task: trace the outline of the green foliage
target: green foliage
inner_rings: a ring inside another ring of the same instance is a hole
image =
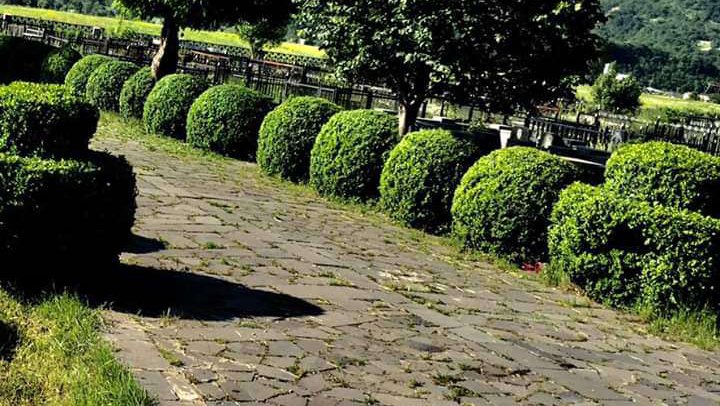
[[[311,152],[316,139],[322,128],[330,119],[334,115],[340,111],[340,107],[321,98],[311,97],[297,97],[289,100],[278,107],[265,118],[260,131],[257,158],[259,165],[265,173],[295,182],[303,182],[309,179],[310,158]]]
[[[623,79],[618,79],[617,71],[613,68],[607,73],[599,76],[592,88],[592,96],[595,103],[599,109],[611,112],[615,112],[628,113],[637,111],[640,106],[640,97],[642,93],[642,88],[633,77],[627,77]]]
[[[380,183],[381,207],[389,216],[405,225],[435,233],[444,231],[451,221],[450,211],[454,193],[462,177],[483,153],[479,143],[472,138],[455,135],[448,131],[440,130],[427,130],[409,134],[393,149],[384,167]]]
[[[660,206],[653,206],[638,200],[629,199],[603,187],[594,188],[583,184],[575,184],[562,193],[560,201],[553,212],[549,234],[549,249],[553,272],[565,274],[568,280],[578,285],[592,298],[614,306],[626,308],[638,307],[648,309],[660,316],[669,312],[680,310],[717,310],[717,291],[720,287],[720,220],[709,218],[697,213]]]
[[[148,133],[161,135],[184,140],[186,135],[187,116],[195,100],[210,86],[205,79],[186,74],[167,75],[157,83],[149,95],[145,104],[143,118]]]
[[[505,256],[517,261],[543,260],[546,256],[547,230],[551,211],[562,190],[578,178],[578,171],[573,165],[559,158],[536,149],[519,147],[496,151],[478,161],[466,174],[456,192],[452,208],[453,232],[466,247]]]
[[[75,63],[77,63],[81,58],[80,53],[75,50],[70,46],[67,46],[51,52],[45,59],[42,64],[41,71],[41,78],[43,82],[52,83],[63,83],[68,73]]]
[[[713,217],[720,217],[720,158],[709,155],[685,146],[671,144],[663,142],[650,142],[652,143],[626,145],[617,150],[608,162],[606,171],[607,187],[624,196],[670,207],[698,211]]]
[[[56,10],[63,11],[69,11],[86,14],[109,16],[114,15],[111,5],[112,5],[112,0],[2,0],[0,3],[26,6],[30,7]]]
[[[87,152],[89,142],[96,130],[99,113],[94,107],[72,94],[63,86],[18,82],[0,88],[0,151],[16,153],[22,155],[36,155],[58,157],[73,157]]]
[[[19,38],[0,36],[0,73],[0,84],[6,84],[15,81],[39,81],[41,78],[41,68],[45,59],[53,48],[38,42],[30,41]]]
[[[0,155],[0,223],[4,225],[0,231],[0,256],[4,263],[23,263],[22,271],[41,272],[45,265],[51,265],[47,269],[77,270],[87,266],[103,264],[116,259],[129,240],[135,212],[135,179],[131,168],[124,159],[94,152],[82,161],[53,161],[36,158],[24,158],[13,155]],[[12,272],[12,269],[3,268],[4,273]]]
[[[146,67],[141,69],[128,79],[123,85],[120,96],[120,113],[123,118],[127,119],[136,118],[142,120],[145,103],[150,93],[153,89],[156,83],[152,75],[150,67]]]
[[[223,85],[210,88],[195,101],[188,115],[187,122],[187,142],[193,146],[215,152],[231,157],[245,159],[254,159],[257,149],[257,142],[258,132],[265,116],[272,109],[273,103],[270,99],[254,91],[239,85]]]
[[[120,95],[125,82],[139,69],[134,63],[113,60],[99,66],[91,75],[87,83],[86,92],[86,97],[88,101],[102,111],[106,111],[115,112],[119,111]]]
[[[377,197],[381,173],[385,161],[391,150],[397,143],[397,132],[394,117],[383,112],[368,110],[343,111],[332,117],[322,129],[311,152],[310,183],[321,195],[353,200],[369,200]]]
[[[268,46],[273,47],[278,46],[283,40],[287,33],[287,27],[284,25],[272,24],[264,21],[253,23],[244,22],[236,27],[238,35],[250,45],[251,56],[257,59],[263,56],[264,47]]]
[[[109,57],[101,55],[88,55],[79,60],[69,71],[65,79],[65,85],[75,94],[80,97],[85,97],[87,84],[90,77],[96,69],[105,63],[111,60]]]

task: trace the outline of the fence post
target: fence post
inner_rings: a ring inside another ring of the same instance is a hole
[[[372,109],[372,108],[374,101],[374,96],[372,90],[368,90],[367,92],[366,99],[366,109]]]

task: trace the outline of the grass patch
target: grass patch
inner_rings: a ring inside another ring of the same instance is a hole
[[[0,322],[18,329],[19,341],[11,359],[0,360],[0,405],[14,406],[47,405],[154,405],[154,401],[135,381],[130,372],[114,358],[113,350],[101,337],[102,320],[98,312],[83,305],[78,299],[66,294],[48,297],[37,301],[20,301],[0,288]]]
[[[76,13],[11,5],[0,5],[0,14],[6,14],[53,21],[64,23],[105,28],[108,33],[130,33],[134,32],[139,34],[159,36],[161,31],[161,26],[154,23],[116,18],[87,15]],[[184,29],[182,39],[190,41],[202,42],[211,44],[249,48],[248,43],[232,32],[196,30]],[[285,42],[276,47],[266,49],[269,51],[301,56],[320,58],[325,58],[325,53],[316,47],[294,43]]]
[[[691,312],[685,311],[662,317],[640,310],[639,309],[638,313],[641,317],[648,325],[648,331],[652,334],[656,335],[664,339],[673,340],[678,340],[690,343],[702,349],[711,351],[720,348],[720,331],[718,328],[718,315],[710,312]]]

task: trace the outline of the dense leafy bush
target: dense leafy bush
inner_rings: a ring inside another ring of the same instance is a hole
[[[332,117],[322,129],[311,152],[310,183],[321,195],[357,200],[368,200],[377,197],[381,173],[385,161],[390,151],[397,143],[397,125],[395,117],[382,112],[369,110],[343,111]]]
[[[309,177],[310,155],[316,139],[322,128],[332,116],[341,111],[340,107],[324,99],[315,97],[295,97],[284,103],[267,115],[262,125],[259,136],[257,158],[259,164],[265,173],[295,182],[307,181]]]
[[[63,86],[17,82],[10,85],[0,88],[0,151],[16,153],[22,155],[36,155],[58,157],[74,157],[87,151],[89,142],[96,130],[99,114],[95,108],[71,93]]]
[[[391,217],[406,225],[432,232],[442,231],[451,222],[450,211],[454,193],[463,176],[482,154],[482,150],[478,142],[467,136],[453,135],[450,131],[438,130],[427,130],[409,134],[393,149],[384,167],[380,184],[381,206]]]
[[[205,92],[193,103],[187,118],[187,140],[192,146],[212,151],[231,157],[243,159],[254,159],[257,148],[257,142],[258,132],[265,116],[272,108],[273,101],[254,91],[239,85],[224,85],[211,88]]]
[[[656,311],[661,315],[667,311],[678,310],[701,310],[707,307],[717,309],[720,284],[720,220],[709,218],[697,213],[661,206],[653,206],[645,202],[628,198],[604,187],[592,187],[582,184],[575,184],[563,192],[553,212],[549,234],[549,249],[552,266],[551,273],[569,280],[585,290],[590,297],[617,307],[629,307],[638,306]]]
[[[85,97],[87,84],[90,77],[96,69],[112,59],[102,55],[89,55],[84,57],[74,64],[68,73],[65,79],[65,85],[76,95],[80,97]]]
[[[619,80],[617,70],[611,69],[608,73],[601,75],[596,81],[592,88],[593,101],[598,108],[606,111],[627,113],[636,111],[640,106],[640,97],[642,93],[642,88],[638,82],[632,77],[627,77]]]
[[[463,178],[455,194],[452,211],[454,233],[466,247],[503,255],[515,260],[541,260],[546,256],[547,230],[552,208],[562,190],[576,180],[579,172],[573,165],[545,152],[531,148],[517,147],[494,152],[478,161]]]
[[[23,272],[42,271],[41,265],[50,265],[47,270],[73,270],[85,264],[116,259],[130,236],[135,210],[135,179],[131,168],[125,160],[104,154],[93,154],[87,157],[88,161],[54,161],[0,154],[0,225],[0,260],[4,263],[23,263]],[[2,272],[12,271],[4,266]]]
[[[622,146],[609,160],[606,172],[607,186],[622,195],[671,207],[695,210],[714,217],[720,217],[720,158],[683,146],[660,142]]]
[[[187,116],[193,103],[210,86],[205,79],[186,74],[175,74],[166,76],[157,83],[149,95],[145,104],[143,118],[147,131],[152,134],[157,134],[184,140],[186,136],[186,130]]]
[[[81,54],[70,46],[66,46],[60,49],[52,51],[45,59],[42,64],[41,71],[41,78],[43,82],[52,83],[63,83],[69,71],[81,58]]]
[[[41,68],[46,57],[53,49],[53,48],[38,42],[25,40],[20,38],[8,37],[0,36],[0,84],[6,84],[15,81],[39,81],[41,77]]]
[[[89,102],[103,111],[119,112],[120,94],[125,83],[139,68],[134,63],[113,60],[101,65],[91,74],[86,87],[86,97]]]
[[[120,113],[122,117],[127,119],[134,118],[141,119],[143,116],[144,106],[147,99],[155,84],[155,80],[152,75],[151,67],[146,67],[141,69],[128,79],[123,86],[120,96]]]

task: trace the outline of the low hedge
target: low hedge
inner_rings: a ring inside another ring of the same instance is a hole
[[[76,96],[85,97],[87,84],[90,77],[96,69],[105,63],[112,60],[111,58],[101,55],[88,55],[79,60],[69,71],[65,79],[65,84]]]
[[[130,62],[113,60],[99,66],[90,76],[87,83],[86,90],[86,97],[89,102],[103,111],[119,112],[120,94],[125,83],[132,75],[138,71],[138,66]]]
[[[381,207],[389,216],[405,225],[431,232],[444,231],[451,221],[450,211],[454,193],[464,174],[480,157],[483,151],[478,142],[468,136],[455,135],[446,130],[426,130],[407,135],[392,151],[384,167],[380,184]]]
[[[126,119],[136,118],[142,120],[145,102],[156,83],[150,67],[146,67],[141,69],[129,78],[123,85],[120,95],[120,103],[119,108],[121,116]]]
[[[552,209],[561,191],[577,179],[578,171],[575,166],[557,157],[533,148],[515,147],[494,152],[478,161],[463,178],[455,194],[452,208],[453,232],[466,247],[505,256],[514,261],[532,261],[543,260],[547,253],[547,230]]]
[[[228,156],[241,159],[254,159],[257,149],[257,142],[258,132],[264,118],[273,106],[272,100],[254,91],[239,85],[223,85],[213,87],[206,91],[193,103],[187,118],[187,142],[193,146]]]
[[[25,156],[36,155],[48,157],[72,157],[86,153],[89,142],[96,130],[99,116],[97,109],[70,93],[65,86],[16,82],[10,85],[0,88],[0,152],[9,152]]]
[[[44,60],[42,64],[40,76],[42,81],[48,83],[63,83],[70,69],[82,58],[81,54],[70,46],[65,46],[65,47],[52,51]]]
[[[4,263],[18,263],[23,265],[22,272],[36,272],[45,270],[67,272],[84,266],[116,259],[129,240],[135,213],[135,179],[131,168],[124,159],[98,153],[88,155],[87,161],[46,160],[0,154],[0,225],[0,260]],[[3,266],[3,273],[13,271]]]
[[[183,140],[186,140],[186,130],[187,116],[195,100],[210,86],[206,79],[187,74],[173,74],[164,77],[157,83],[149,95],[144,107],[143,119],[147,131],[152,134],[162,135]]]
[[[319,134],[311,152],[310,183],[321,195],[353,200],[366,201],[377,197],[381,173],[385,161],[391,150],[398,142],[396,118],[386,113],[370,110],[356,110],[341,112],[332,117]]]
[[[549,234],[550,272],[576,284],[594,299],[616,307],[627,308],[639,306],[644,309],[648,308],[661,315],[669,311],[717,309],[720,284],[720,221],[694,212],[656,205],[628,198],[605,187],[592,187],[582,184],[575,184],[563,192],[553,212]]]
[[[661,205],[698,211],[714,217],[720,217],[720,158],[684,146],[661,142],[652,142],[643,144],[627,145],[620,148],[607,163],[606,180],[608,187],[622,195]]]
[[[305,182],[309,179],[310,158],[311,152],[316,139],[322,128],[334,115],[341,111],[340,107],[324,99],[316,97],[295,97],[284,103],[268,114],[263,123],[259,134],[257,160],[260,167],[267,174],[294,182]]]
[[[0,36],[0,73],[0,84],[5,84],[17,81],[40,81],[41,77],[41,69],[44,61],[53,48],[38,42],[25,40],[20,38]]]

